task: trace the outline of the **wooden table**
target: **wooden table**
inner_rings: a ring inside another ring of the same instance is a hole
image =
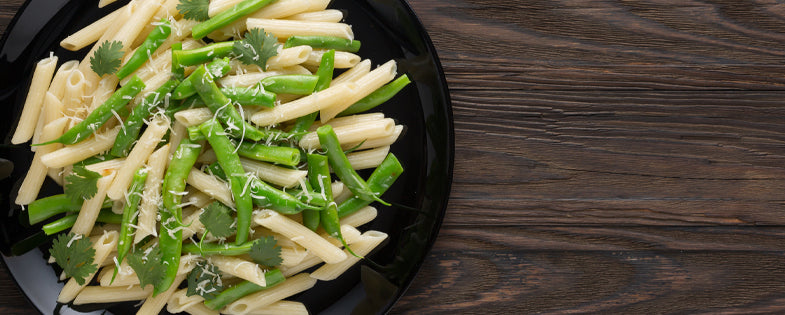
[[[458,0],[444,1],[409,0],[430,33],[444,66],[453,101],[457,154],[451,200],[440,236],[410,289],[390,313],[395,314],[493,314],[594,312],[611,313],[785,313],[785,106],[785,5],[774,1],[717,0],[713,1],[613,1],[607,0],[537,1]],[[0,271],[0,314],[22,314],[32,311],[4,271]],[[0,3],[0,23],[3,30],[23,0],[7,0]]]

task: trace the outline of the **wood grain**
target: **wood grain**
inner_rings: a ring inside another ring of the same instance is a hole
[[[740,314],[785,312],[785,146],[785,3],[772,0],[647,0],[460,0],[444,1],[407,0],[430,34],[441,59],[453,102],[457,155],[450,203],[440,236],[409,291],[392,309],[391,314],[655,313]],[[0,314],[27,314],[30,310],[4,271],[0,269]],[[0,2],[0,27],[4,30],[22,0]]]

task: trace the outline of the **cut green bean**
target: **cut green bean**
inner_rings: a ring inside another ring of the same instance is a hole
[[[136,50],[122,67],[116,73],[117,77],[121,79],[129,75],[135,71],[151,58],[151,56],[168,37],[171,33],[171,26],[169,20],[163,17],[158,23],[154,29],[150,32],[145,40]]]
[[[169,80],[160,87],[154,92],[146,96],[141,103],[136,106],[123,124],[124,126],[117,135],[115,142],[110,152],[111,155],[117,157],[124,157],[128,155],[133,145],[136,141],[144,124],[146,119],[150,116],[153,109],[165,103],[167,96],[180,81],[175,80]]]
[[[64,194],[59,194],[35,200],[28,205],[27,209],[29,224],[32,225],[37,224],[54,216],[62,213],[71,212],[78,212],[81,208],[81,203],[76,204],[71,201],[70,197]],[[106,200],[101,208],[110,208],[112,204],[111,200]]]
[[[237,151],[240,156],[256,160],[280,164],[290,166],[295,166],[299,164],[301,159],[300,150],[292,147],[276,146],[269,146],[262,143],[241,142]]]
[[[276,98],[276,94],[265,90],[258,85],[256,87],[244,88],[233,88],[227,87],[221,88],[221,91],[230,99],[234,102],[244,106],[246,105],[257,106],[274,107]]]
[[[342,235],[341,231],[339,218],[337,212],[337,206],[333,199],[333,194],[331,188],[331,181],[328,157],[316,154],[310,154],[307,156],[308,164],[309,178],[312,186],[319,189],[321,193],[326,199],[326,205],[319,215],[319,222],[326,232],[332,237],[339,239],[350,252],[354,255],[348,247]],[[305,222],[305,213],[303,218]]]
[[[310,46],[315,49],[333,49],[339,51],[343,51],[355,53],[361,48],[361,42],[357,40],[353,40],[344,38],[329,36],[301,36],[295,35],[288,38],[284,45],[284,48],[288,48],[292,47],[305,45]]]
[[[187,128],[188,138],[192,141],[196,142],[206,140],[206,137],[202,134],[200,128],[199,130],[199,126],[190,126],[188,127]]]
[[[198,254],[202,256],[215,255],[235,256],[240,255],[247,254],[250,250],[254,243],[252,240],[239,245],[226,243],[221,244],[217,243],[209,243],[197,244],[191,243],[183,245],[182,251],[185,253]]]
[[[173,66],[176,61],[177,66],[189,66],[203,64],[217,58],[223,58],[232,53],[234,43],[232,40],[227,42],[223,42],[213,43],[199,48],[188,50],[181,50],[173,51]]]
[[[357,173],[352,166],[341,148],[340,144],[336,135],[330,124],[318,127],[317,133],[321,146],[326,152],[330,165],[335,173],[340,179],[354,195],[369,201],[375,200],[385,205],[390,204],[382,200],[369,188],[367,183]]]
[[[334,72],[334,60],[335,52],[333,49],[322,55],[319,67],[315,75],[318,77],[317,83],[314,89],[314,92],[322,91],[330,86]],[[295,136],[296,140],[298,141],[306,134],[317,118],[319,111],[297,118],[294,126],[291,131]]]
[[[176,42],[171,45],[171,60],[172,58],[171,66],[172,78],[178,80],[183,80],[185,77],[185,67],[178,62],[175,55],[177,51],[182,51],[182,42]]]
[[[246,191],[249,179],[242,166],[239,156],[235,153],[233,144],[229,138],[225,135],[222,126],[216,120],[212,119],[200,125],[200,129],[215,152],[218,162],[224,172],[228,178],[237,214],[237,231],[235,241],[238,245],[246,242],[249,236],[253,206],[253,202],[250,194]]]
[[[143,191],[148,173],[148,169],[144,167],[140,167],[135,173],[130,186],[127,191],[126,203],[123,209],[121,226],[117,246],[117,262],[121,263],[132,246],[134,237],[133,230],[136,223],[139,204],[141,200]],[[112,283],[115,278],[119,269],[116,267],[112,277]]]
[[[291,195],[302,202],[320,208],[326,206],[326,201],[324,197],[319,193],[312,191],[305,191],[297,189],[290,189],[292,190],[287,189],[287,193]]]
[[[259,82],[264,88],[264,90],[279,94],[286,94],[307,95],[313,93],[319,78],[317,75],[298,75],[295,74],[291,75],[281,75],[271,76],[263,79]]]
[[[95,109],[82,121],[74,126],[57,139],[48,142],[34,145],[41,145],[54,143],[73,144],[85,140],[119,111],[122,111],[125,107],[141,90],[145,88],[145,84],[135,75],[131,80],[112,94],[109,99]]]
[[[250,190],[254,204],[260,207],[271,209],[283,214],[294,214],[306,209],[319,210],[320,208],[305,203],[285,192],[281,191],[256,178],[251,181]]]
[[[256,141],[263,139],[272,134],[274,132],[267,132],[260,130],[244,120],[238,111],[232,103],[220,90],[207,72],[204,66],[200,66],[193,73],[194,78],[192,81],[196,90],[208,108],[215,113],[220,120],[228,126],[228,131],[234,138],[247,138]]]
[[[192,34],[193,38],[199,40],[206,36],[212,32],[230,24],[237,20],[258,10],[274,1],[272,0],[245,0],[227,10],[222,12],[207,20],[196,25],[192,29]]]
[[[407,85],[411,82],[407,75],[405,74],[385,85],[353,104],[342,112],[337,115],[339,116],[345,116],[367,111],[389,100]]]
[[[52,235],[60,232],[70,228],[74,225],[78,217],[78,214],[72,214],[47,224],[42,227],[42,229],[46,235]],[[116,224],[120,224],[122,221],[122,215],[117,214],[113,213],[110,209],[102,209],[96,219],[96,222],[105,223]]]
[[[214,310],[218,310],[231,303],[243,297],[256,292],[273,287],[285,281],[285,279],[281,271],[276,269],[265,272],[265,281],[266,285],[263,287],[248,281],[244,281],[223,291],[213,299],[205,301],[205,305],[209,308]]]
[[[185,99],[197,94],[192,81],[196,77],[192,74],[177,86],[172,93],[172,98],[176,100]],[[207,69],[213,77],[223,77],[232,69],[228,58],[219,58],[221,59],[216,59],[207,64]]]
[[[164,277],[154,289],[154,294],[156,295],[168,289],[174,281],[178,270],[182,246],[182,211],[181,204],[182,194],[186,185],[186,179],[197,159],[202,147],[186,138],[181,141],[170,162],[164,177],[162,197],[164,206],[160,214],[161,228],[159,234],[159,247],[162,254],[162,262],[166,265]]]
[[[404,170],[397,158],[390,152],[383,161],[373,172],[368,179],[367,183],[370,188],[375,194],[380,195],[384,194],[387,190],[396,180]],[[345,201],[338,206],[338,217],[344,217],[357,211],[371,203],[372,202],[353,195],[353,197]]]

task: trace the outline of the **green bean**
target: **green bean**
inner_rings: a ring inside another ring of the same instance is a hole
[[[358,52],[361,46],[361,41],[329,36],[300,36],[296,35],[288,38],[284,45],[284,48],[288,48],[297,46],[306,45],[310,46],[315,49],[332,49],[340,51],[353,52],[351,53]]]
[[[131,74],[149,60],[150,56],[158,49],[163,42],[167,39],[171,32],[171,26],[169,21],[165,17],[159,21],[159,23],[149,34],[145,40],[136,50],[122,67],[116,73],[117,77],[121,79]]]
[[[136,223],[138,207],[140,202],[148,173],[148,168],[142,167],[135,172],[132,182],[127,192],[126,202],[123,209],[121,226],[117,246],[117,262],[121,263],[130,249],[133,243],[133,227]],[[115,268],[112,278],[112,283],[115,278],[119,269]]]
[[[78,217],[78,214],[72,214],[47,224],[42,227],[43,232],[47,235],[51,235],[65,230],[72,227],[75,223]],[[118,214],[113,213],[110,209],[105,209],[100,211],[96,219],[96,222],[115,224],[120,224],[122,221],[122,216]]]
[[[325,156],[312,154],[307,154],[308,175],[309,187],[305,187],[306,191],[314,187],[314,193],[318,195],[325,200],[325,205],[332,202],[332,192],[330,184],[329,166]],[[302,215],[303,225],[314,231],[318,229],[320,222],[321,211],[311,210],[304,210]],[[322,162],[327,169],[327,181],[324,181],[322,177],[326,176],[320,172],[322,168]]]
[[[135,75],[128,83],[119,89],[106,101],[91,112],[84,120],[77,124],[67,131],[60,137],[54,140],[36,145],[41,145],[55,143],[70,144],[74,144],[86,139],[105,123],[118,111],[124,108],[146,85]]]
[[[27,210],[30,226],[41,222],[55,215],[68,212],[78,212],[81,208],[81,203],[74,204],[66,194],[59,194],[35,200],[29,204]],[[107,208],[112,206],[111,200],[106,200],[101,208]]]
[[[200,128],[199,130],[199,126],[191,126],[187,127],[188,138],[192,141],[196,142],[199,141],[206,140],[206,137],[202,134]]]
[[[288,193],[300,201],[313,206],[322,208],[326,205],[326,201],[324,197],[319,193],[311,191],[295,189],[290,189],[292,190],[287,190],[287,194]]]
[[[183,245],[182,251],[185,253],[198,254],[203,256],[212,255],[217,255],[236,256],[245,254],[249,252],[254,243],[252,240],[239,245],[226,243],[221,244],[217,243],[211,243],[197,244],[191,243]]]
[[[171,67],[172,77],[177,80],[183,80],[185,77],[185,67],[177,60],[175,55],[177,51],[182,51],[182,42],[176,42],[171,45],[172,64]]]
[[[241,105],[255,105],[269,107],[274,107],[276,98],[275,93],[269,92],[257,85],[256,87],[250,88],[233,88],[225,87],[220,90],[232,101]]]
[[[227,42],[223,42],[213,43],[199,48],[188,50],[182,50],[172,51],[173,57],[173,65],[177,64],[177,66],[189,66],[202,64],[217,58],[223,58],[232,53],[234,42],[232,41]]]
[[[192,29],[192,34],[193,38],[199,40],[216,30],[228,25],[244,16],[245,16],[258,10],[272,2],[274,0],[245,0],[227,10],[222,12],[207,20],[196,25]]]
[[[313,93],[315,87],[319,79],[318,75],[298,75],[294,74],[292,75],[280,75],[272,76],[262,79],[260,83],[266,91],[270,91],[277,94],[288,94],[305,95]]]
[[[322,155],[312,154],[307,155],[308,163],[309,179],[314,187],[319,187],[323,190],[321,192],[326,198],[326,205],[319,215],[321,225],[329,235],[338,239],[345,245],[346,244],[341,233],[340,223],[337,211],[337,206],[333,199],[331,187],[331,181],[328,157]]]
[[[256,292],[273,287],[285,281],[285,279],[281,271],[277,269],[266,271],[265,276],[265,280],[266,286],[262,287],[246,280],[221,292],[220,294],[213,299],[205,301],[205,305],[211,309],[216,310],[222,309],[225,306],[243,297]]]
[[[207,166],[206,170],[210,172],[213,175],[225,181],[227,181],[227,179],[226,175],[218,162],[216,161]]]
[[[335,173],[348,188],[357,196],[365,200],[375,200],[385,205],[390,204],[382,200],[369,188],[367,183],[362,179],[352,167],[349,161],[341,148],[340,144],[335,133],[330,124],[318,127],[317,133],[321,146],[326,152],[330,165]]]
[[[200,125],[200,129],[215,152],[218,162],[225,174],[227,175],[235,204],[235,208],[237,213],[237,232],[235,240],[236,245],[242,244],[246,242],[249,236],[253,206],[251,195],[245,191],[249,179],[243,168],[239,157],[234,151],[234,147],[231,141],[224,133],[222,126],[216,120],[212,119]]]
[[[192,81],[199,95],[210,110],[217,114],[218,118],[229,127],[228,131],[233,137],[240,138],[246,138],[257,141],[270,135],[272,132],[263,132],[244,120],[232,103],[219,89],[213,80],[207,72],[204,66],[201,66],[191,75],[195,77]]]
[[[270,146],[260,143],[241,142],[237,151],[239,155],[247,158],[274,163],[290,166],[295,166],[300,163],[301,156],[300,155],[300,150],[291,147],[277,146]]]
[[[391,152],[373,172],[369,177],[367,182],[370,188],[375,194],[380,195],[384,194],[387,190],[396,180],[400,176],[403,171],[403,167],[395,156]],[[355,196],[338,205],[338,216],[343,217],[353,213],[370,204],[370,201]]]
[[[340,116],[344,116],[367,111],[385,102],[394,96],[407,85],[411,82],[407,75],[405,74],[395,80],[385,85],[353,104],[337,115]]]
[[[322,55],[319,67],[316,73],[318,79],[313,92],[317,92],[328,88],[331,84],[334,71],[334,59],[335,51],[331,50]],[[302,116],[297,119],[291,132],[295,134],[296,140],[300,140],[302,136],[306,134],[308,130],[315,121],[318,115],[318,111],[307,115]]]
[[[185,190],[186,180],[201,150],[201,145],[193,142],[186,138],[181,141],[170,162],[164,177],[162,197],[164,206],[160,214],[161,229],[159,235],[159,247],[162,254],[162,263],[166,264],[165,276],[154,289],[155,295],[168,289],[173,283],[178,271],[182,245],[182,222],[181,193]]]
[[[164,103],[169,92],[180,82],[174,79],[166,82],[154,92],[146,96],[141,103],[136,106],[123,124],[125,125],[120,131],[110,152],[111,155],[117,157],[123,157],[128,155],[133,145],[136,141],[142,128],[145,123],[144,121],[150,116],[152,109]]]
[[[177,86],[172,93],[172,98],[176,100],[184,99],[197,94],[192,81],[196,77],[192,74]],[[213,77],[224,77],[231,69],[229,58],[221,58],[214,60],[207,65],[207,69]]]
[[[306,209],[319,210],[320,208],[309,205],[301,201],[287,193],[277,189],[262,181],[256,178],[251,181],[250,189],[254,204],[260,207],[271,209],[284,214],[294,214]]]

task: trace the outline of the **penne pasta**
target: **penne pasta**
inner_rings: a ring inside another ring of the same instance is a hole
[[[282,283],[274,287],[251,294],[240,299],[226,306],[226,312],[233,314],[246,314],[252,311],[272,304],[285,298],[306,290],[312,287],[316,284],[316,279],[311,278],[308,274],[302,273],[287,279]]]
[[[282,20],[259,18],[248,18],[246,24],[248,29],[256,28],[265,30],[265,32],[273,34],[280,39],[287,38],[294,35],[307,36],[328,36],[339,37],[349,39],[354,39],[354,35],[350,26],[343,23],[319,22],[310,21]]]
[[[36,65],[34,72],[33,77],[16,130],[11,140],[12,144],[19,144],[30,140],[34,133],[44,100],[47,91],[54,75],[58,59],[57,57],[53,56],[39,61]]]
[[[254,221],[258,224],[267,228],[288,238],[312,252],[326,262],[335,263],[343,260],[346,256],[340,249],[326,241],[317,234],[301,224],[294,221],[271,210],[263,210],[254,216]]]

